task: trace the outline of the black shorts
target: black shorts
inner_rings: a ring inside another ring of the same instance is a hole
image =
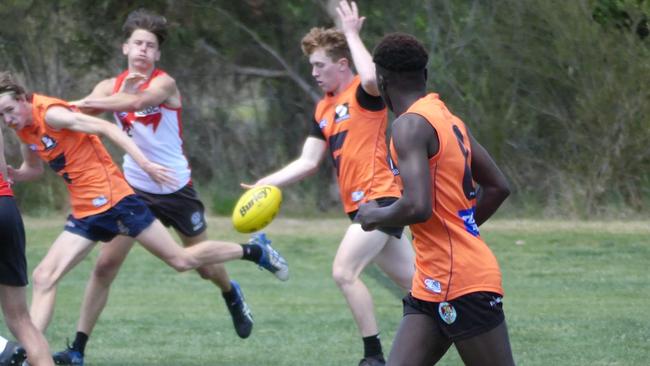
[[[411,314],[423,314],[435,319],[441,332],[454,342],[470,338],[484,333],[491,330],[501,324],[505,318],[502,306],[502,295],[490,292],[474,292],[446,302],[430,302],[416,299],[409,293],[403,300],[404,316]]]
[[[204,216],[205,209],[203,203],[199,200],[198,195],[190,183],[178,191],[168,194],[154,194],[145,192],[134,188],[136,193],[147,205],[156,217],[166,226],[171,226],[179,232],[188,237],[194,237],[204,232],[207,228],[207,223]]]
[[[403,226],[396,227],[380,226],[376,228],[376,229],[389,235],[400,239],[402,235],[403,231]],[[380,207],[385,207],[389,206],[399,199],[395,197],[383,197],[375,199]],[[353,211],[348,213],[348,215],[351,221],[357,223],[359,222],[355,220],[358,210]]]
[[[23,222],[20,213],[12,196],[0,196],[0,284],[8,286],[23,287],[27,285],[28,281],[26,260],[25,253],[25,234]]]
[[[123,235],[135,238],[153,223],[155,219],[153,215],[146,205],[134,194],[125,197],[114,206],[104,212],[78,219],[69,214],[64,230],[78,235],[95,242],[97,241],[108,242],[118,235]]]

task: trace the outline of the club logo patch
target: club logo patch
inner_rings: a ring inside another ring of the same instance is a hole
[[[366,194],[362,191],[355,191],[351,193],[351,198],[353,202],[357,202],[361,200],[365,195]]]
[[[197,231],[202,228],[204,224],[202,218],[202,213],[198,211],[193,213],[191,217],[191,221],[193,226],[193,231]]]
[[[441,302],[438,307],[438,311],[441,318],[445,323],[450,324],[454,323],[457,317],[457,314],[455,308],[450,303],[446,302]]]
[[[430,278],[426,278],[424,281],[425,288],[430,291],[436,293],[441,293],[441,285],[439,281]]]
[[[57,146],[57,144],[56,140],[55,140],[48,135],[44,135],[41,139],[45,151],[50,150]]]
[[[319,123],[319,128],[321,129],[325,129],[323,128],[327,127],[327,119],[322,119]]]
[[[92,200],[92,203],[94,207],[99,207],[104,205],[108,202],[107,198],[103,195],[100,196]]]
[[[343,104],[337,105],[335,108],[335,123],[337,123],[341,122],[350,118],[349,110],[349,106],[347,102]]]

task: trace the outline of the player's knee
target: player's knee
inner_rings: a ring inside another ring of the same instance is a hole
[[[96,264],[93,270],[93,276],[95,279],[103,284],[109,284],[112,282],[120,268],[122,263],[121,261],[109,259],[100,259]]]
[[[197,273],[199,274],[201,278],[205,280],[209,280],[215,277],[215,272],[208,267],[203,266],[205,267],[200,267],[196,269]]]
[[[53,288],[55,285],[57,280],[54,276],[53,272],[50,268],[39,266],[33,271],[32,278],[32,283],[34,290],[47,290]]]
[[[168,264],[178,272],[185,272],[197,268],[199,264],[197,260],[191,256],[186,254],[179,256],[175,257],[167,261]]]
[[[332,276],[336,284],[341,287],[352,284],[357,280],[358,276],[352,271],[342,266],[334,265],[332,271]]]

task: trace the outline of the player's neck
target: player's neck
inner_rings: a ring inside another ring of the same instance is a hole
[[[401,91],[396,98],[391,98],[391,102],[393,103],[394,113],[398,116],[404,113],[418,100],[425,96],[426,96],[426,91],[420,90],[412,90],[408,91]]]
[[[335,91],[331,94],[335,96],[338,95],[344,91],[349,87],[353,80],[355,76],[350,70],[349,72],[343,73],[339,84]]]

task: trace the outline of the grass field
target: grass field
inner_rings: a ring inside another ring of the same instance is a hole
[[[223,302],[214,287],[193,273],[178,274],[139,247],[132,252],[114,285],[108,305],[88,345],[86,362],[88,366],[171,365],[356,365],[361,356],[362,344],[344,300],[331,279],[330,266],[338,243],[348,222],[344,220],[300,220],[278,219],[267,230],[275,245],[290,262],[292,278],[284,284],[247,262],[230,262],[227,267],[232,277],[240,282],[254,314],[255,326],[250,339],[240,340],[235,334]],[[515,359],[519,365],[649,365],[650,354],[650,224],[646,222],[620,223],[593,223],[518,221],[491,221],[482,228],[482,234],[499,259],[504,274],[505,308]],[[61,350],[67,337],[73,338],[82,293],[97,250],[60,283],[56,313],[47,335],[54,350]],[[401,294],[372,266],[363,274],[374,298],[386,353],[401,317]],[[26,219],[30,269],[38,262],[62,227],[63,218],[50,219]],[[233,231],[227,219],[213,218],[209,221],[211,237],[245,241],[246,237]],[[453,347],[439,365],[462,365]],[[0,332],[8,334],[3,322]]]

